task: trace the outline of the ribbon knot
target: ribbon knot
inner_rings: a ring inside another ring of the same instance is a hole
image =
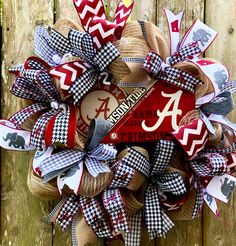
[[[164,62],[162,57],[158,54],[153,51],[149,52],[144,62],[144,68],[150,76],[156,79],[160,79],[172,84],[192,93],[194,93],[196,84],[202,83],[202,81],[198,79],[191,74],[180,69],[173,67],[173,65],[179,62],[184,61],[193,57],[202,52],[198,46],[197,42],[193,43],[189,43],[171,56],[166,59],[166,62]]]
[[[9,71],[17,75],[17,77],[11,88],[11,92],[15,95],[22,98],[33,100],[35,103],[24,108],[12,116],[9,120],[19,127],[27,120],[34,115],[47,110],[38,118],[33,127],[30,140],[30,143],[37,148],[42,149],[44,136],[46,145],[48,146],[56,142],[59,142],[70,147],[74,147],[74,134],[68,135],[69,127],[71,131],[75,130],[75,123],[76,114],[74,109],[71,105],[62,103],[60,96],[47,71],[51,67],[39,58],[33,57],[29,57],[23,65],[17,66]]]
[[[104,45],[99,49],[95,52],[93,39],[91,35],[87,33],[71,30],[68,37],[69,40],[74,52],[83,59],[86,69],[84,73],[78,78],[77,78],[69,88],[68,92],[73,94],[74,100],[74,104],[77,104],[80,98],[92,88],[99,78],[100,74],[105,71],[108,65],[114,61],[120,54],[118,50],[109,42]]]

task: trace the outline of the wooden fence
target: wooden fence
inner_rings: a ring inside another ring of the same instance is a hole
[[[63,233],[53,226],[43,224],[40,219],[51,210],[54,203],[40,200],[29,193],[26,182],[29,153],[13,153],[9,151],[2,150],[1,155],[1,246],[40,246],[62,246],[71,245],[70,233]],[[6,118],[22,107],[22,101],[17,99],[10,94],[9,89],[12,81],[7,70],[14,64],[23,62],[28,56],[32,54],[34,29],[37,24],[53,25],[56,19],[64,17],[79,21],[71,0],[4,0],[3,5],[2,75],[1,102],[2,117]],[[184,31],[197,17],[204,21],[219,33],[218,37],[205,56],[220,60],[228,67],[232,78],[236,78],[236,0],[135,0],[135,8],[132,15],[132,19],[145,19],[157,24],[166,34],[167,28],[162,8],[168,8],[176,13],[185,9]],[[230,225],[225,225],[217,220],[208,209],[204,208],[203,216],[193,221],[179,221],[175,223],[175,227],[168,235],[166,239],[148,240],[147,235],[143,235],[142,245],[195,246],[221,246],[231,246],[236,245],[235,239],[236,223],[236,198],[232,197],[230,203],[221,207],[221,216]],[[111,14],[118,1],[106,1],[108,13]],[[102,240],[98,240],[96,245],[106,245]],[[109,245],[123,245],[120,243],[114,242]],[[231,115],[231,120],[236,117],[235,113]]]

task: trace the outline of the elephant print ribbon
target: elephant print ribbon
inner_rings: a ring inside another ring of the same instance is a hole
[[[32,132],[30,134],[30,141],[26,141],[29,145],[33,145],[37,148],[43,148],[44,143],[48,146],[57,142],[59,142],[69,147],[74,147],[75,143],[76,117],[76,112],[74,107],[70,104],[65,104],[61,102],[60,97],[47,71],[49,67],[41,58],[31,57],[27,59],[24,65],[19,66],[19,65],[10,70],[12,73],[16,74],[17,77],[11,88],[12,94],[21,98],[33,100],[34,103],[22,109],[10,117],[9,121],[13,124],[15,128],[19,130],[23,127],[25,122],[35,115],[41,114],[36,121],[33,126]]]
[[[196,184],[197,196],[195,206],[193,212],[193,218],[200,214],[204,202],[204,200],[214,214],[220,219],[219,211],[217,207],[217,203],[216,199],[227,203],[235,185],[236,179],[234,176],[230,175],[227,169],[228,163],[228,159],[227,155],[223,154],[215,153],[205,153],[194,159],[189,162],[190,166],[196,175]]]

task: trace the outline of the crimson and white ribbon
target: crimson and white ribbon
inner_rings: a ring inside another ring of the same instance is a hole
[[[122,0],[120,1],[115,13],[115,16],[113,22],[108,21],[105,14],[105,9],[102,0],[74,0],[74,4],[80,18],[83,28],[89,33],[93,36],[93,40],[95,45],[95,48],[98,49],[102,46],[109,42],[115,41],[121,38],[121,34],[124,27],[131,13],[133,6],[133,0],[130,5],[126,7]]]

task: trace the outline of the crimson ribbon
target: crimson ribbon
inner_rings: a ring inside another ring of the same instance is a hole
[[[65,104],[61,102],[60,97],[47,71],[51,67],[39,58],[31,57],[26,60],[25,65],[18,65],[9,71],[17,75],[17,77],[11,88],[11,92],[16,96],[27,99],[32,99],[35,103],[24,108],[12,116],[9,120],[14,123],[19,128],[24,122],[37,113],[42,113],[40,117],[36,121],[33,128],[31,138],[31,144],[35,145],[38,148],[42,148],[44,136],[46,137],[45,141],[47,146],[57,142],[67,145],[69,147],[74,147],[75,143],[76,119],[76,115],[75,108],[70,104]]]

